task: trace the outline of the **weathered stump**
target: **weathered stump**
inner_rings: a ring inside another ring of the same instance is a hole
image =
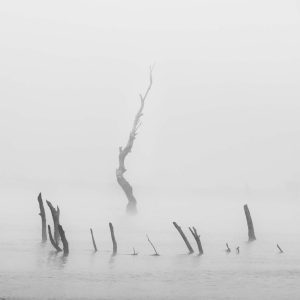
[[[246,217],[248,229],[248,236],[249,242],[256,240],[255,234],[254,232],[254,228],[250,212],[248,206],[246,205],[248,204],[244,205],[244,210]]]
[[[38,198],[38,200],[40,211],[39,215],[41,216],[42,226],[42,242],[46,242],[47,241],[47,237],[46,222],[46,216],[43,202],[41,193],[39,193]]]
[[[204,252],[203,251],[202,245],[200,239],[200,234],[199,236],[195,227],[191,228],[190,226],[189,229],[193,236],[196,241],[198,247],[199,253],[199,255],[203,255]]]
[[[69,253],[69,247],[68,242],[66,238],[65,233],[61,225],[58,225],[58,229],[61,239],[63,245],[63,249],[64,255],[68,255]]]
[[[190,254],[192,254],[194,251],[188,240],[186,236],[183,232],[180,226],[175,222],[173,222],[173,224],[181,236],[185,243],[188,249]]]
[[[58,226],[60,223],[59,219],[60,217],[60,210],[58,206],[57,206],[56,210],[53,206],[51,202],[46,200],[48,206],[51,212],[53,220],[54,226],[54,239],[57,245],[59,245],[60,238],[59,229],[58,231]]]
[[[114,229],[112,224],[110,221],[109,226],[111,235],[113,246],[113,254],[112,254],[114,257],[117,253],[117,243],[115,238]]]
[[[48,229],[49,239],[54,248],[59,252],[63,250],[57,245],[57,244],[53,238],[50,225],[48,225]]]
[[[97,248],[94,237],[92,228],[90,228],[91,235],[94,248],[95,252],[99,251],[97,249]]]

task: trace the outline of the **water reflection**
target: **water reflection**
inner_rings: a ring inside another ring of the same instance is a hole
[[[53,267],[57,269],[63,269],[66,265],[68,261],[68,256],[65,255],[59,252],[55,251],[49,251],[48,254],[47,264],[49,267]]]

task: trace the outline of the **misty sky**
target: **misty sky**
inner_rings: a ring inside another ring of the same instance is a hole
[[[118,158],[118,147],[126,143],[139,102],[139,94],[146,89],[149,79],[148,66],[155,62],[153,87],[146,103],[142,125],[132,152],[126,161],[128,171],[127,176],[133,185],[193,187],[205,188],[224,187],[283,187],[290,182],[300,182],[300,4],[297,0],[277,1],[264,0],[244,1],[155,1],[31,1],[2,1],[0,8],[0,123],[0,184],[11,182],[38,184],[45,182],[55,185],[61,182],[95,185],[114,184]]]

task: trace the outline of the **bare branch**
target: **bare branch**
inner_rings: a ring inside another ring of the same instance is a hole
[[[151,89],[153,80],[152,79],[152,72],[154,66],[150,66],[149,71],[149,84],[144,95],[140,94],[140,106],[135,116],[132,128],[130,132],[128,140],[125,148],[119,147],[119,166],[116,172],[117,181],[122,188],[128,200],[127,211],[131,213],[136,213],[136,200],[133,194],[132,188],[128,181],[125,179],[124,174],[126,172],[125,163],[125,159],[127,155],[131,152],[135,138],[136,138],[138,128],[141,126],[141,117],[143,116],[143,112],[145,101]]]

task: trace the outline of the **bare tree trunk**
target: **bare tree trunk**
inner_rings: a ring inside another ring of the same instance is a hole
[[[95,252],[97,252],[97,248],[94,237],[93,232],[94,231],[90,228],[91,235],[94,248]]]
[[[62,251],[62,249],[58,246],[54,240],[51,232],[51,228],[49,224],[48,226],[48,232],[50,241],[53,246],[58,252]]]
[[[244,205],[244,210],[246,217],[248,229],[248,235],[249,241],[253,241],[257,239],[256,238],[255,236],[253,224],[250,212],[247,205]]]
[[[151,241],[148,236],[148,234],[147,236],[146,234],[148,241],[154,250],[155,252],[154,256],[159,256],[159,254]]]
[[[200,234],[199,236],[195,227],[191,228],[190,226],[189,229],[193,236],[196,241],[198,247],[199,253],[199,255],[203,255],[204,252],[203,251],[202,245],[200,239]]]
[[[185,243],[188,249],[190,254],[192,254],[194,251],[187,238],[183,232],[180,226],[175,222],[173,222],[173,224],[178,231]]]
[[[38,196],[38,200],[40,211],[39,215],[41,216],[42,226],[42,241],[45,242],[47,241],[47,237],[46,224],[46,216],[43,202],[41,192]]]
[[[46,200],[47,203],[50,209],[52,215],[54,226],[54,239],[57,245],[59,245],[60,237],[60,235],[58,229],[60,214],[60,210],[58,206],[57,205],[57,209],[54,208],[51,202]]]
[[[142,117],[143,113],[144,104],[150,90],[152,86],[152,72],[153,68],[150,66],[150,80],[149,85],[144,95],[140,95],[140,100],[141,102],[140,107],[136,115],[134,120],[132,129],[130,133],[128,141],[124,149],[121,147],[119,147],[119,166],[116,172],[117,181],[123,190],[126,196],[128,201],[127,208],[127,212],[134,215],[137,211],[137,203],[136,199],[133,194],[133,190],[132,187],[126,179],[125,180],[124,173],[126,172],[125,163],[125,159],[127,155],[131,152],[133,145],[135,139],[137,134],[137,131],[141,124],[139,119]]]
[[[69,247],[68,242],[65,236],[65,233],[61,225],[58,225],[58,229],[61,239],[63,245],[63,249],[64,255],[68,255],[69,253]]]
[[[111,235],[113,246],[113,256],[117,254],[117,244],[114,233],[114,229],[112,224],[110,221],[109,226]]]

